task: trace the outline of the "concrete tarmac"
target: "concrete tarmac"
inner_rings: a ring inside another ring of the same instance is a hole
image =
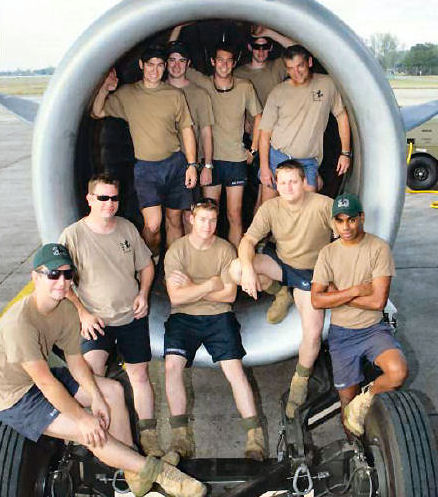
[[[393,281],[390,297],[398,309],[398,337],[406,354],[410,368],[410,375],[405,387],[419,391],[435,425],[438,418],[438,312],[437,307],[438,283],[438,265],[436,251],[438,244],[438,210],[428,207],[437,197],[431,194],[406,194],[406,201],[399,233],[394,249],[397,272],[397,276]],[[31,148],[32,126],[0,105],[0,310],[15,296],[29,280],[32,255],[40,244],[32,204],[31,175]],[[242,457],[245,439],[229,386],[219,370],[193,368],[188,374],[187,382],[194,386],[191,398],[197,457]],[[267,429],[271,457],[275,457],[279,419],[279,397],[288,387],[295,360],[290,360],[279,364],[253,368],[247,372],[257,393],[259,407]],[[163,387],[163,365],[157,360],[151,370],[157,393],[157,403],[164,446],[168,440],[167,409]],[[318,445],[343,436],[339,416],[315,429],[314,438]]]

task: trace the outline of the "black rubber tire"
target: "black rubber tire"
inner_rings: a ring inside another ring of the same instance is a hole
[[[389,497],[425,497],[438,496],[438,468],[436,444],[429,421],[422,404],[414,393],[407,391],[394,391],[378,395],[374,399],[365,421],[365,429],[364,442],[367,453],[371,455],[371,447],[377,448],[380,452],[385,467],[377,469],[386,473],[386,488],[379,489],[379,495]]]
[[[43,497],[44,493],[44,486],[51,464],[59,457],[64,445],[62,441],[43,436],[37,444],[27,439],[8,426],[0,423],[0,497]]]
[[[438,179],[438,162],[432,157],[424,155],[420,155],[412,158],[408,166],[407,177],[407,183],[410,188],[414,190],[427,190],[432,188],[436,183]]]

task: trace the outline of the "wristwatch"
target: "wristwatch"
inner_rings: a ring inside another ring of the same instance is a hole
[[[189,162],[191,163],[187,163],[186,168],[187,169],[192,166],[198,171],[200,171],[200,169],[202,169],[201,165],[199,163],[195,162]]]
[[[341,151],[340,155],[347,157],[351,159],[352,157],[352,152],[350,151]]]
[[[204,167],[203,165],[204,168],[212,170],[213,168],[213,164],[209,163],[205,163]]]
[[[249,152],[250,152],[250,154],[254,157],[258,152],[259,151],[251,148]]]

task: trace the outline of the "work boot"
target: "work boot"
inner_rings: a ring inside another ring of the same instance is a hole
[[[178,452],[173,451],[169,450],[171,451],[166,452],[161,459],[163,461],[176,467],[179,463],[181,458]]]
[[[293,302],[293,298],[290,293],[288,287],[282,286],[279,292],[275,294],[275,299],[269,308],[266,315],[266,319],[268,323],[273,324],[277,324],[281,322],[287,315],[289,309]]]
[[[183,458],[188,458],[193,457],[194,452],[193,445],[193,438],[190,433],[188,426],[179,426],[181,427],[171,428],[171,440],[169,452],[175,452],[179,454]]]
[[[290,388],[289,395],[286,407],[286,416],[290,419],[294,418],[296,409],[302,405],[303,405],[306,399],[307,395],[309,376],[300,376],[296,371],[292,378]]]
[[[156,457],[161,457],[164,455],[164,451],[161,449],[156,428],[151,429],[145,429],[140,431],[140,442],[145,455],[148,455]]]
[[[162,469],[155,480],[163,489],[167,493],[176,497],[202,497],[206,495],[208,489],[202,483],[178,470],[177,468],[170,464],[163,462]]]
[[[245,450],[245,456],[246,458],[258,461],[263,461],[266,456],[265,442],[262,427],[256,427],[258,428],[249,429],[247,433],[247,440]]]
[[[369,390],[356,396],[347,405],[344,410],[343,423],[346,429],[354,435],[357,436],[362,436],[364,433],[364,423],[366,415],[370,407],[373,397],[373,396]]]

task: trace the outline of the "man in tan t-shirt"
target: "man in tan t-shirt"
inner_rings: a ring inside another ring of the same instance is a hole
[[[14,304],[0,319],[0,421],[10,426],[24,436],[36,442],[42,434],[82,444],[92,451],[95,456],[107,465],[124,470],[126,480],[135,496],[144,496],[155,480],[170,494],[183,497],[204,496],[207,490],[201,483],[183,474],[172,466],[152,457],[145,458],[132,449],[133,443],[128,413],[125,403],[123,386],[116,381],[93,375],[80,353],[79,336],[80,323],[74,306],[65,298],[70,288],[74,274],[74,264],[65,246],[51,243],[40,248],[34,256],[32,278],[35,288],[33,293]],[[63,350],[68,367],[49,368],[48,358],[54,344]]]
[[[364,231],[364,213],[359,198],[352,194],[345,193],[335,199],[332,212],[335,226],[340,238],[321,250],[315,267],[311,294],[314,307],[320,309],[331,309],[331,322],[328,339],[333,371],[334,382],[340,396],[344,425],[347,430],[358,436],[363,434],[365,417],[374,395],[400,387],[407,377],[408,367],[400,346],[395,339],[391,328],[383,319],[383,311],[389,295],[391,279],[395,273],[394,264],[389,246],[381,239]],[[359,384],[364,378],[362,368],[363,357],[374,363],[382,370],[382,375],[378,377],[366,392],[359,395]]]
[[[125,362],[125,367],[133,390],[135,407],[138,415],[141,444],[146,455],[163,456],[158,440],[154,412],[154,394],[148,375],[148,364],[151,359],[151,354],[147,316],[149,292],[155,274],[150,252],[134,225],[127,220],[116,215],[119,203],[119,182],[108,175],[98,175],[89,180],[87,199],[90,208],[90,214],[66,228],[60,236],[60,241],[68,248],[78,272],[78,283],[68,296],[77,308],[81,322],[82,352],[94,374],[104,376],[106,368],[106,362],[110,353],[116,345]]]
[[[227,216],[229,224],[228,240],[237,248],[242,236],[242,203],[244,187],[247,182],[247,163],[251,162],[253,158],[250,152],[245,149],[243,142],[244,126],[246,113],[254,119],[254,126],[251,150],[255,153],[258,149],[258,124],[260,120],[262,109],[251,81],[234,77],[233,70],[236,64],[236,52],[234,47],[227,43],[222,42],[215,47],[214,54],[210,60],[215,72],[211,76],[207,76],[191,68],[187,70],[187,78],[207,90],[210,96],[213,108],[214,119],[213,132],[213,159],[212,184],[203,188],[203,195],[219,202],[221,195],[222,187],[226,187],[227,203]],[[173,29],[170,38],[171,42],[178,39],[182,26],[178,26]]]
[[[276,196],[274,180],[275,167],[283,161],[292,158],[302,163],[306,173],[306,188],[310,191],[318,191],[318,168],[322,160],[323,146],[323,136],[327,125],[330,112],[332,112],[337,120],[342,150],[338,160],[337,171],[339,175],[343,174],[349,169],[351,156],[350,143],[350,129],[348,116],[339,93],[329,75],[312,73],[313,59],[309,52],[301,45],[293,45],[285,50],[283,57],[289,79],[275,87],[268,97],[260,124],[260,179],[263,186],[262,201]]]
[[[184,457],[189,457],[192,453],[192,443],[188,428],[188,419],[186,411],[186,397],[183,379],[183,370],[192,364],[198,348],[203,344],[212,358],[213,362],[218,362],[231,385],[237,408],[242,418],[243,425],[247,431],[246,457],[261,461],[265,456],[264,438],[256,410],[253,393],[242,366],[242,358],[246,353],[241,343],[240,327],[231,308],[236,296],[236,286],[229,276],[229,266],[235,256],[235,250],[231,244],[215,235],[218,211],[217,203],[211,199],[205,199],[193,206],[190,221],[192,225],[191,233],[176,241],[169,249],[165,257],[165,272],[167,289],[171,303],[171,313],[165,325],[164,349],[166,377],[166,391],[171,417],[172,434],[171,449]]]
[[[144,221],[143,237],[155,256],[160,252],[160,229],[162,218],[162,205],[166,206],[167,230],[167,246],[183,234],[182,210],[189,209],[193,200],[192,191],[197,181],[196,142],[190,114],[185,97],[182,91],[162,81],[166,63],[166,50],[160,47],[149,47],[144,51],[138,63],[143,73],[143,80],[136,83],[124,85],[112,94],[108,93],[117,87],[118,82],[114,69],[110,72],[95,98],[92,110],[92,117],[99,118],[110,116],[125,119],[128,123],[133,143],[136,162],[134,169],[134,184]],[[182,135],[185,157],[181,150],[178,132]]]
[[[283,163],[276,170],[277,187],[280,196],[270,200],[261,205],[240,244],[238,253],[239,257],[231,264],[230,273],[234,281],[242,286],[242,290],[257,300],[257,291],[265,290],[277,297],[267,314],[268,322],[280,322],[272,318],[272,314],[285,316],[291,303],[288,287],[292,287],[294,299],[302,322],[302,338],[296,371],[292,378],[286,414],[290,418],[294,417],[296,409],[303,404],[307,395],[307,384],[319,351],[324,315],[323,311],[314,309],[311,303],[310,294],[313,269],[320,249],[331,241],[331,214],[332,200],[325,196],[312,192],[305,191],[305,174],[303,168],[298,162],[291,160]],[[277,246],[273,249],[269,244],[264,247],[262,254],[255,253],[255,246],[271,232]],[[280,294],[281,289],[280,282],[287,291]]]

